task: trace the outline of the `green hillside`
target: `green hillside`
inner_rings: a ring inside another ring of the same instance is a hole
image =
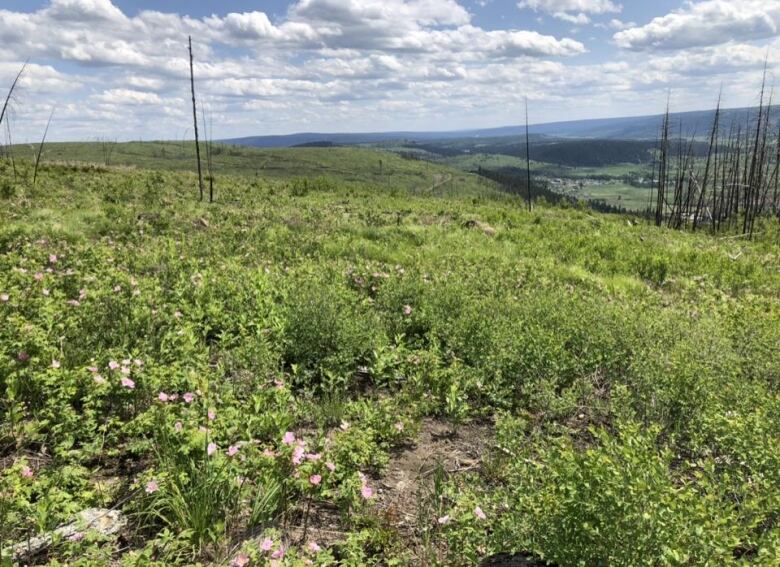
[[[226,174],[260,177],[264,179],[331,178],[343,186],[372,186],[401,189],[413,192],[423,192],[451,177],[454,186],[467,192],[484,190],[486,183],[474,175],[461,172],[444,164],[422,164],[401,158],[395,153],[362,148],[298,148],[262,149],[214,144],[212,152],[212,168],[216,179]],[[103,166],[124,166],[169,171],[194,171],[196,167],[195,143],[163,142],[144,142],[112,143],[89,142],[85,143],[49,143],[44,146],[43,162],[87,163]],[[23,158],[33,156],[38,148],[18,144],[12,148],[13,155]],[[206,176],[206,148],[202,145],[203,169]]]
[[[780,230],[776,221],[761,226],[754,241],[655,228],[635,218],[539,204],[532,210],[472,174],[367,149],[309,148],[286,150],[221,149],[215,156],[216,203],[198,202],[191,148],[173,143],[118,144],[106,168],[101,144],[49,144],[36,185],[22,147],[15,147],[15,164],[0,159],[0,534],[1,564],[98,565],[473,565],[502,552],[562,565],[778,565],[780,547]],[[67,523],[86,508],[119,510],[126,524],[106,537],[81,524],[30,555],[28,541]]]

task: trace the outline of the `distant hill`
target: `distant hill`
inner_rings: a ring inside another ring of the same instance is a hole
[[[525,135],[525,127],[521,125],[494,128],[438,132],[414,132],[410,131],[359,133],[301,133],[286,135],[258,136],[221,140],[226,143],[254,147],[290,147],[305,144],[329,142],[336,145],[348,145],[378,143],[389,141],[419,142],[473,138],[495,138]],[[530,125],[529,131],[533,134],[556,138],[573,138],[627,140],[656,140],[664,116],[656,115],[569,121]],[[672,113],[673,132],[677,135],[681,131],[684,136],[704,137],[711,127],[715,110]],[[722,130],[725,135],[732,124],[745,124],[756,116],[757,108],[723,109],[721,119]],[[780,107],[773,107],[771,118],[774,123],[780,122]]]
[[[538,137],[530,143],[530,158],[535,161],[573,167],[598,167],[617,164],[638,164],[651,162],[653,158],[653,150],[657,148],[656,140],[624,140],[578,138],[574,139],[547,138]],[[465,138],[453,140],[431,141],[424,143],[409,143],[405,147],[445,157],[453,157],[474,154],[500,155],[525,157],[525,136],[509,136],[496,138]],[[695,156],[705,156],[709,145],[701,140],[690,145]],[[670,147],[672,154],[677,154],[679,146],[677,139],[672,139]],[[688,143],[683,143],[684,152],[688,147]]]

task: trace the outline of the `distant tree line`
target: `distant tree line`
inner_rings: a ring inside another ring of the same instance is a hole
[[[530,159],[534,161],[572,167],[601,167],[611,165],[631,163],[636,164],[649,164],[653,162],[658,143],[654,140],[588,140],[584,139],[572,140],[537,140],[530,147]],[[526,142],[518,138],[487,143],[483,140],[471,142],[465,140],[405,144],[408,149],[422,150],[444,157],[462,156],[467,153],[494,155],[504,155],[514,157],[525,156]],[[705,157],[708,150],[708,143],[695,140],[691,143],[685,142],[684,147],[686,151],[690,150],[695,157]]]

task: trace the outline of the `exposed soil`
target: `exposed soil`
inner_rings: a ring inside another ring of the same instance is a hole
[[[519,554],[498,554],[485,559],[485,560],[480,563],[480,567],[554,567],[549,564],[525,555]]]
[[[492,425],[483,423],[454,426],[440,420],[428,418],[422,421],[420,432],[413,445],[402,448],[392,456],[387,469],[377,483],[377,509],[388,512],[388,516],[397,518],[395,525],[401,530],[413,526],[417,519],[418,503],[432,481],[432,474],[437,466],[441,466],[449,475],[479,469],[491,436]]]

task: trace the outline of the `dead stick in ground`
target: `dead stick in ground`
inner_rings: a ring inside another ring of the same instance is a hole
[[[194,83],[194,71],[191,36],[188,37],[189,49],[190,70],[193,116],[196,151],[200,199],[202,202],[204,190],[202,174],[199,143],[197,117],[195,92]]]
[[[13,94],[15,88],[27,65],[27,60],[25,62],[15,78],[11,86],[7,95],[2,109],[0,112],[0,126],[6,113],[8,106]]]
[[[37,174],[40,162],[45,141],[50,125],[54,112],[54,108],[52,108],[46,127],[44,131],[42,139],[37,153],[34,170],[33,187],[35,187],[37,179]]]

